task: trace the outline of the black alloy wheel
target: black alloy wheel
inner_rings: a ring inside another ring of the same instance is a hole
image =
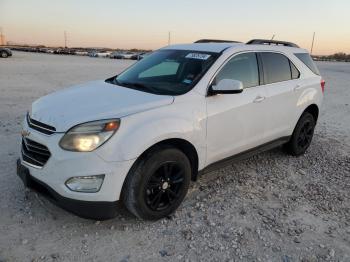
[[[156,220],[167,216],[174,212],[179,207],[186,195],[190,184],[192,172],[191,164],[187,156],[179,149],[166,145],[164,146],[157,146],[144,153],[135,163],[129,172],[126,178],[123,186],[121,199],[129,211],[139,218],[150,220]]]
[[[316,123],[316,122],[312,114],[305,112],[300,118],[294,130],[290,140],[289,141],[285,146],[286,149],[288,153],[292,155],[297,156],[304,154],[305,152],[309,147],[312,141],[313,136]]]
[[[146,203],[149,208],[154,211],[160,211],[169,208],[174,201],[178,200],[181,195],[185,178],[184,177],[185,171],[183,167],[176,162],[169,161],[162,164],[153,174],[150,178],[145,189],[145,195]]]
[[[304,122],[299,133],[299,135],[297,139],[297,144],[300,150],[303,150],[307,148],[310,144],[312,140],[314,130],[314,126],[312,124],[310,120]]]

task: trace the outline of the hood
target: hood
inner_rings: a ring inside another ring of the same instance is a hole
[[[55,127],[58,132],[64,132],[78,124],[90,121],[113,118],[120,118],[124,116],[151,109],[171,104],[174,99],[172,96],[165,96],[152,94],[123,87],[107,83],[102,80],[71,87],[51,94],[43,97],[35,101],[32,106],[31,113],[31,117],[36,120]]]

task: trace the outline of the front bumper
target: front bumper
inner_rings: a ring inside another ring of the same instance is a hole
[[[85,218],[96,219],[100,220],[112,218],[116,216],[117,201],[113,202],[101,201],[84,201],[72,199],[64,197],[59,194],[49,186],[41,181],[33,177],[30,173],[28,168],[21,164],[20,158],[17,161],[17,174],[21,179],[26,187],[33,189],[42,194],[50,200],[59,206],[77,215]]]
[[[43,167],[36,167],[24,161],[21,154],[21,164],[28,168],[31,176],[49,186],[61,196],[72,199],[86,201],[104,201],[113,202],[119,200],[120,195],[125,178],[135,160],[119,161],[107,161],[99,156],[96,151],[90,152],[72,152],[63,150],[59,146],[59,141],[64,134],[60,133],[56,133],[48,136],[29,127],[24,120],[23,127],[24,130],[28,131],[26,138],[46,146],[51,153],[50,157]],[[95,193],[89,193],[73,192],[66,187],[65,182],[72,177],[87,176],[93,176],[95,175],[105,175],[104,181],[99,191]]]
[[[22,153],[18,162],[18,173],[27,186],[36,189],[44,193],[60,206],[70,211],[83,217],[102,219],[112,217],[116,203],[120,197],[124,181],[129,171],[135,160],[119,161],[107,161],[94,151],[92,152],[72,152],[63,150],[59,146],[59,141],[64,134],[60,133],[56,133],[51,135],[46,135],[28,126],[26,121],[24,121],[23,128],[26,138],[45,146],[50,151],[51,155],[47,161],[43,166],[36,166],[24,161]],[[69,190],[64,182],[73,177],[86,176],[93,176],[95,175],[105,175],[102,185],[99,191],[94,193],[76,192]]]

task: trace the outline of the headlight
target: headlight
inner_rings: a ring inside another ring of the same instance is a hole
[[[104,175],[99,175],[95,176],[89,176],[77,177],[73,177],[69,179],[65,182],[66,186],[72,191],[78,192],[95,193],[99,191],[103,182],[104,178]]]
[[[81,152],[89,152],[94,150],[100,146],[108,140],[118,129],[120,125],[120,119],[115,119],[113,120],[103,120],[91,122],[86,123],[78,125],[70,129],[62,138],[59,143],[60,147],[65,150]]]

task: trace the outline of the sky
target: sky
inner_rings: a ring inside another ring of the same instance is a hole
[[[67,42],[69,47],[99,47],[124,48],[157,49],[168,44],[168,31],[171,36],[171,43],[188,43],[203,38],[235,40],[245,42],[251,39],[258,38],[270,39],[275,34],[275,39],[294,42],[302,47],[310,50],[313,32],[317,32],[314,47],[314,54],[332,54],[336,52],[343,52],[350,53],[350,0],[205,0],[76,0],[0,0],[0,25],[7,41],[30,44],[41,44],[49,46],[64,46],[64,31],[67,31]]]

